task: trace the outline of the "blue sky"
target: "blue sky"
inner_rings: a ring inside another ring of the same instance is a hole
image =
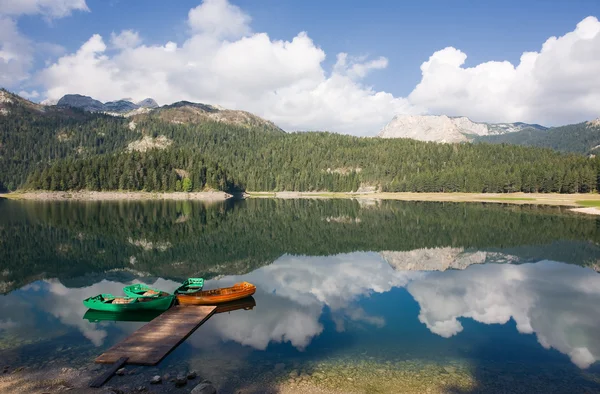
[[[447,46],[459,48],[468,54],[467,66],[491,60],[507,60],[517,64],[522,52],[536,50],[548,37],[567,33],[582,19],[591,15],[600,16],[600,0],[573,0],[569,1],[535,0],[526,1],[510,0],[496,2],[465,0],[394,1],[316,0],[290,1],[264,0],[232,0],[232,4],[238,5],[252,16],[253,31],[268,32],[273,39],[289,40],[301,31],[306,31],[315,42],[329,54],[343,52],[386,56],[391,63],[387,70],[370,76],[366,82],[397,95],[408,95],[420,78],[419,66],[434,52]],[[36,40],[58,43],[71,51],[76,49],[94,33],[106,36],[125,29],[136,29],[149,43],[160,43],[170,40],[177,42],[185,38],[186,28],[185,23],[188,11],[200,3],[196,0],[164,1],[160,0],[130,1],[125,0],[89,0],[87,4],[91,12],[77,12],[70,17],[44,24],[40,16],[25,17],[19,23],[25,33]],[[327,64],[334,64],[335,58],[328,55]]]
[[[385,119],[399,113],[424,113],[472,116],[477,120],[538,122],[547,124],[578,121],[600,116],[600,107],[589,104],[596,98],[591,91],[576,92],[568,98],[584,103],[585,110],[570,110],[557,115],[544,115],[553,111],[534,92],[565,92],[561,87],[536,86],[521,95],[529,97],[529,103],[515,102],[495,114],[493,101],[486,107],[479,108],[477,95],[438,83],[442,80],[464,78],[453,72],[464,73],[465,85],[483,86],[487,96],[498,92],[497,79],[518,85],[525,84],[516,77],[505,76],[490,68],[487,79],[475,79],[463,70],[493,61],[507,61],[516,67],[524,51],[540,52],[543,43],[553,36],[560,37],[576,30],[576,26],[588,16],[600,16],[600,0],[555,1],[402,1],[339,1],[211,0],[227,12],[239,12],[251,18],[240,34],[218,39],[231,42],[265,32],[272,43],[278,40],[289,42],[305,31],[315,47],[325,53],[325,59],[318,59],[313,50],[314,60],[328,79],[332,73],[339,53],[345,53],[357,63],[385,57],[386,67],[372,66],[364,75],[347,77],[361,90],[356,96],[379,102],[378,91],[393,95],[370,128],[370,132]],[[70,84],[53,75],[44,75],[44,69],[57,61],[59,57],[74,53],[95,34],[100,35],[107,47],[100,56],[107,56],[112,63],[103,67],[119,67],[119,74],[140,72],[122,64],[122,51],[109,45],[111,34],[131,30],[139,36],[141,45],[160,47],[173,40],[180,48],[194,36],[188,16],[190,10],[202,5],[202,1],[116,0],[54,0],[58,4],[84,4],[90,11],[80,11],[74,5],[68,15],[52,16],[44,9],[4,12],[15,23],[19,34],[33,44],[33,60],[26,72],[27,76],[8,88],[38,93],[38,100],[78,88],[83,94],[109,95],[99,89],[84,83]],[[307,110],[306,98],[295,97],[274,104],[272,97],[262,103],[266,106],[280,106],[275,110],[261,110],[251,104],[249,109],[293,128],[334,128],[335,122],[315,113],[313,123],[297,120],[300,102]],[[435,53],[448,47],[454,48],[467,56],[465,63],[450,61],[458,70],[432,76],[426,81],[419,67]],[[162,95],[161,101],[175,101],[178,94],[191,98],[216,100],[220,104],[243,108],[248,107],[247,98],[175,90],[171,95]],[[263,93],[256,85],[256,95],[275,94],[279,96],[296,82],[290,77],[275,89],[269,85]],[[51,54],[38,50],[37,43],[59,44],[65,52]],[[568,66],[562,64],[566,51],[544,56],[557,62],[551,69],[556,72]],[[309,74],[316,78],[318,72],[312,63],[305,69],[293,73],[299,80]],[[562,79],[549,73],[532,76],[531,80]],[[596,55],[600,39],[588,39],[586,43]],[[465,95],[474,97],[460,106],[452,105],[452,101]],[[330,80],[316,81],[309,97],[326,88],[317,88]],[[155,93],[149,89],[135,88],[129,96]],[[337,120],[339,124],[349,124],[356,120],[350,114]],[[419,82],[426,82],[428,91],[414,92]],[[115,94],[127,94],[122,82]],[[582,59],[567,59],[570,67],[579,68],[572,63]],[[437,100],[435,94],[447,96],[444,102]],[[290,106],[294,108],[292,115],[284,113]],[[584,66],[593,67],[594,57]],[[230,89],[234,85],[224,84],[221,89]],[[337,91],[327,97],[339,97]],[[497,102],[506,101],[499,94]],[[557,94],[557,102],[565,97]],[[197,89],[206,91],[204,84]],[[11,3],[19,0],[2,0]],[[219,22],[227,23],[227,17]]]

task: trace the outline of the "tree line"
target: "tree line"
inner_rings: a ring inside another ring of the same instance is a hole
[[[99,191],[106,190],[121,190],[183,192],[201,191],[206,189],[225,190],[233,189],[224,170],[220,168],[218,164],[206,161],[185,151],[177,150],[152,150],[146,153],[133,152],[110,155],[101,155],[83,159],[67,159],[56,161],[49,167],[35,170],[29,177],[24,188],[56,191],[83,190]]]
[[[590,192],[598,189],[600,159],[576,154],[559,153],[550,149],[501,144],[444,144],[402,139],[363,138],[324,132],[307,132],[285,133],[264,127],[236,125],[209,121],[198,124],[180,124],[165,122],[154,116],[136,118],[135,131],[129,125],[129,119],[86,113],[72,109],[68,114],[59,112],[42,115],[27,113],[2,117],[0,121],[0,187],[10,190],[24,187],[51,190],[132,190],[167,191],[200,190],[207,188],[230,191],[324,191],[347,192],[366,187],[395,192],[554,192],[561,193]],[[127,152],[127,144],[145,137],[164,136],[172,142],[171,147],[165,151]]]

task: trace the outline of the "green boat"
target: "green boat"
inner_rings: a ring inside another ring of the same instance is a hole
[[[177,288],[174,293],[177,294],[189,294],[197,292],[202,290],[204,283],[204,278],[189,278],[181,284],[182,285]]]
[[[171,294],[165,292],[158,289],[153,288],[145,284],[138,283],[127,286],[123,288],[124,293],[129,297],[137,298],[142,297],[152,297],[154,298],[168,296]]]
[[[167,310],[173,302],[174,296],[170,295],[161,297],[137,297],[117,297],[111,294],[101,294],[96,296],[85,299],[83,303],[87,308],[95,310],[116,312],[135,311],[160,310],[161,311]]]
[[[119,312],[103,311],[88,309],[82,318],[91,322],[112,321],[141,322],[149,322],[163,313],[163,311],[152,310],[132,311]]]

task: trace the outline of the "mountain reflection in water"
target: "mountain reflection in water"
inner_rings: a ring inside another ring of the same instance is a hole
[[[463,359],[479,363],[490,359],[508,370],[514,360],[576,367],[596,374],[600,352],[600,276],[596,272],[600,259],[600,231],[594,219],[567,214],[559,210],[484,205],[385,202],[365,207],[353,201],[284,201],[262,200],[209,205],[155,202],[122,204],[41,204],[0,202],[0,284],[5,295],[0,297],[0,357],[18,362],[50,360],[56,348],[71,348],[88,361],[141,326],[145,322],[84,318],[86,311],[80,300],[99,293],[120,293],[126,284],[141,282],[172,292],[186,276],[205,276],[207,289],[248,281],[256,285],[256,308],[216,314],[164,361],[192,361],[199,357],[226,357],[228,362],[252,364],[257,360],[330,360],[340,357],[363,358],[365,354],[383,360],[414,359],[430,360]]]

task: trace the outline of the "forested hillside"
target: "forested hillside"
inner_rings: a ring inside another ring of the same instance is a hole
[[[442,144],[403,139],[362,138],[323,132],[287,133],[263,123],[256,127],[251,123],[239,124],[197,119],[189,123],[168,121],[153,115],[129,119],[54,107],[31,107],[26,103],[16,102],[7,107],[8,115],[0,116],[0,183],[11,190],[21,187],[55,190],[87,189],[92,190],[199,190],[210,188],[223,190],[274,191],[354,191],[367,185],[386,191],[450,192],[587,192],[597,189],[600,160],[574,154],[561,154],[552,150],[519,146],[480,144]],[[166,150],[151,149],[158,136],[163,146]],[[148,141],[141,152],[136,152],[141,142]]]
[[[582,123],[557,127],[546,130],[539,130],[530,128],[517,132],[500,135],[477,137],[475,141],[497,144],[505,143],[510,144],[551,148],[552,149],[563,152],[572,152],[584,154],[597,154],[600,146],[600,125],[594,122],[585,122]]]

